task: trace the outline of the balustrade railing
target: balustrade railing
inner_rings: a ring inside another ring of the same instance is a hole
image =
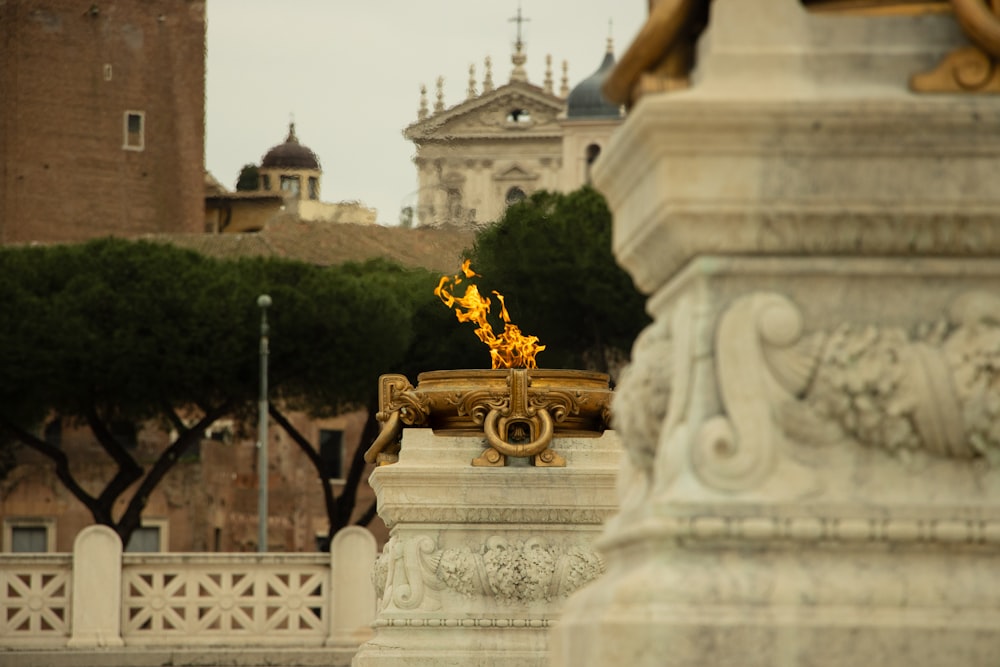
[[[283,642],[304,645],[323,645],[329,633],[330,557],[325,554],[241,557],[228,554],[206,554],[196,559],[186,556],[157,555],[140,558],[125,556],[123,579],[122,636],[126,644],[218,643],[227,639],[265,643]]]
[[[0,649],[57,649],[61,648],[201,646],[222,647],[271,646],[323,647],[356,645],[366,637],[374,617],[375,593],[368,574],[376,556],[374,538],[364,529],[350,527],[336,536],[330,554],[239,554],[235,553],[123,554],[117,535],[103,526],[93,526],[81,532],[71,554],[0,555]]]
[[[70,599],[72,568],[72,556],[68,554],[41,554],[33,556],[13,555],[0,557],[0,643],[11,646],[52,645],[65,644],[70,635]]]

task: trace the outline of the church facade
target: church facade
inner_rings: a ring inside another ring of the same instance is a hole
[[[512,58],[513,67],[508,84],[493,86],[491,62],[487,59],[482,87],[478,91],[471,67],[467,99],[446,109],[443,98],[442,79],[438,79],[436,101],[432,110],[428,109],[426,89],[422,90],[417,121],[406,128],[403,135],[417,147],[414,159],[418,176],[418,190],[415,215],[419,226],[449,225],[478,227],[500,219],[506,207],[540,190],[568,192],[589,183],[590,168],[624,118],[619,107],[606,101],[600,93],[601,82],[615,62],[610,39],[600,68],[570,91],[564,63],[561,90],[554,91],[551,58],[547,60],[545,82],[540,86],[529,82],[524,66],[526,59],[523,42],[518,38]]]

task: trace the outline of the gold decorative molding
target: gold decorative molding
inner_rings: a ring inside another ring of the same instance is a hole
[[[1000,0],[950,0],[958,22],[969,37],[980,47],[994,58],[1000,57]]]
[[[913,76],[909,86],[914,92],[975,93],[996,93],[1000,88],[1000,75],[997,70],[1000,57],[1000,0],[804,0],[803,5],[811,12],[880,16],[886,15],[937,13],[953,11],[957,21],[975,46],[961,48],[948,54],[934,70]],[[682,89],[689,87],[689,75],[693,67],[696,42],[709,21],[709,0],[659,0],[652,4],[649,17],[634,40],[605,80],[602,91],[609,100],[630,107],[643,95]]]
[[[1000,68],[996,59],[975,46],[967,46],[951,52],[932,70],[911,77],[910,86],[915,93],[1000,93]]]
[[[435,371],[421,374],[415,389],[403,375],[383,375],[380,379],[380,410],[376,418],[385,425],[365,456],[366,461],[381,465],[397,462],[403,426],[423,426],[445,435],[483,435],[490,446],[471,463],[476,466],[504,466],[508,456],[530,458],[535,466],[558,467],[567,465],[565,459],[549,447],[556,436],[598,435],[605,430],[610,420],[610,397],[609,378],[606,374],[582,371],[515,368],[496,370]]]
[[[927,93],[1000,93],[1000,68],[997,63],[1000,56],[1000,0],[951,0],[956,19],[964,31],[974,43],[951,52],[931,71],[915,75],[911,80],[910,87],[914,92]]]

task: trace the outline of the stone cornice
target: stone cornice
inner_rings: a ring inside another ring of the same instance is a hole
[[[562,111],[565,103],[562,99],[546,93],[541,89],[530,84],[516,82],[501,87],[473,99],[465,101],[412,124],[403,130],[404,137],[414,142],[437,136],[440,129],[446,125],[462,118],[481,116],[484,111],[491,109],[498,109],[513,103],[529,102],[552,111],[552,121]],[[505,129],[519,129],[513,126]]]
[[[599,541],[598,546],[602,550],[622,548],[629,544],[650,541],[669,541],[690,546],[739,543],[765,545],[774,548],[796,548],[804,544],[826,548],[845,546],[885,547],[889,546],[953,550],[959,548],[996,550],[1000,545],[1000,511],[996,516],[975,518],[956,518],[956,513],[941,512],[923,517],[892,517],[843,513],[797,516],[778,512],[771,508],[753,516],[724,514],[677,516],[649,516],[610,533]]]

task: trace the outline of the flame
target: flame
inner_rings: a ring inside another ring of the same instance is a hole
[[[477,325],[476,336],[489,347],[493,369],[508,368],[537,368],[535,357],[537,353],[545,349],[545,345],[539,345],[537,336],[523,335],[518,326],[510,322],[510,318],[504,302],[504,297],[498,292],[492,291],[500,305],[500,316],[504,323],[504,330],[498,337],[487,319],[491,305],[491,299],[482,296],[476,284],[468,284],[463,297],[456,297],[452,290],[465,280],[478,276],[470,267],[470,260],[466,259],[462,265],[460,273],[453,276],[442,276],[434,292],[448,308],[455,307],[455,313],[459,322],[472,322]]]

